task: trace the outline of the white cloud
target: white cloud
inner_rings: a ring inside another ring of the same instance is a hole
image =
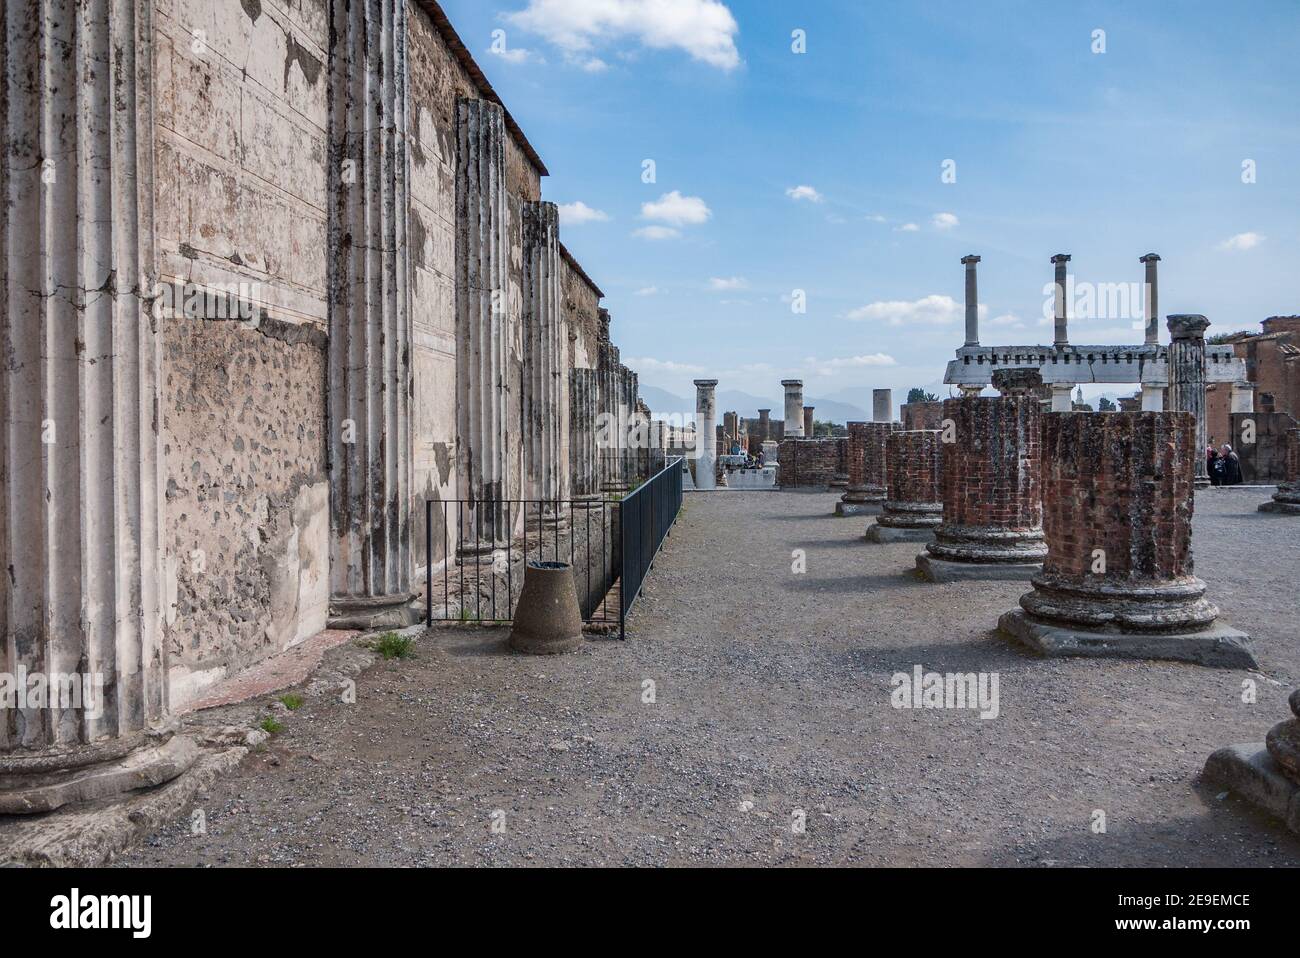
[[[879,301],[853,309],[846,314],[846,318],[852,321],[882,321],[892,326],[913,325],[946,325],[964,317],[964,305],[946,295],[930,295],[914,301]],[[981,304],[979,311],[981,319],[986,312],[987,308]]]
[[[900,226],[895,228],[895,231],[908,232],[915,232],[919,231],[919,227],[916,223],[908,222],[910,223],[905,223]]]
[[[1244,232],[1233,236],[1219,244],[1218,248],[1224,250],[1230,250],[1243,251],[1251,249],[1259,245],[1266,237],[1254,232]]]
[[[748,287],[748,281],[742,277],[736,277],[724,278],[712,277],[709,281],[710,288],[715,291],[728,290],[736,290],[743,289]]]
[[[786,189],[786,195],[795,201],[806,200],[815,203],[819,203],[823,201],[823,197],[814,187],[807,185],[799,185],[792,187]]]
[[[489,53],[509,63],[516,64],[522,63],[532,59],[542,59],[534,55],[532,51],[524,48],[507,47],[499,47],[494,43],[489,49]]]
[[[558,208],[562,225],[575,226],[590,222],[607,221],[609,218],[608,214],[601,210],[593,208],[581,201],[565,204],[561,204]]]
[[[657,220],[676,226],[705,223],[711,216],[712,212],[700,197],[683,196],[679,191],[674,190],[661,196],[658,200],[642,203],[641,216],[646,219]]]
[[[660,292],[659,288],[656,286],[647,286],[649,287],[644,287],[635,291],[634,295],[642,297],[655,295]]]
[[[938,230],[944,231],[949,230],[959,225],[959,221],[956,215],[949,212],[940,212],[934,214],[931,219],[932,226]]]
[[[887,222],[887,218],[880,214],[870,214],[865,217],[865,219],[872,222],[881,223]]]
[[[639,228],[633,231],[632,235],[638,237],[649,240],[664,240],[677,238],[682,234],[677,230],[669,227],[654,225]]]
[[[537,34],[569,53],[581,53],[593,50],[598,43],[632,39],[647,47],[657,49],[681,49],[697,60],[730,71],[741,63],[735,43],[738,25],[728,6],[718,0],[529,0],[526,9],[507,15],[508,21]]]
[[[698,374],[705,372],[705,367],[696,365],[648,357],[622,358],[624,365],[639,371],[648,371],[669,373]]]
[[[993,318],[988,321],[988,325],[1002,327],[1022,327],[1023,325],[1021,318],[1014,314],[1003,314]]]
[[[608,68],[608,64],[603,60],[597,57],[593,57],[580,61],[578,64],[583,71],[591,73],[603,72]]]
[[[845,357],[819,361],[815,361],[817,365],[833,368],[849,368],[891,366],[896,365],[896,361],[893,357],[883,353],[875,353],[855,356]]]

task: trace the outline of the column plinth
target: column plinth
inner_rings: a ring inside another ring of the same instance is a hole
[[[1199,457],[1193,417],[1185,413],[1116,412],[1104,415],[1082,412],[1046,415],[1042,428],[1042,477],[1043,519],[1048,551],[1041,572],[1032,578],[1033,590],[1020,598],[1020,608],[1001,616],[1001,629],[1044,654],[1170,659],[1228,667],[1254,667],[1248,636],[1217,622],[1218,609],[1205,598],[1206,584],[1194,576],[1192,559],[1193,461]]]
[[[888,487],[881,513],[867,531],[866,538],[871,542],[930,541],[942,518],[941,484],[941,444],[938,430],[900,430],[889,434],[886,444]]]

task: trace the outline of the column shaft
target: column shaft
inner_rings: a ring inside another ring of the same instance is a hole
[[[555,504],[567,495],[567,466],[562,460],[565,391],[563,390],[565,357],[557,207],[550,202],[530,202],[523,205],[524,326],[524,413],[523,436],[528,494],[551,503],[543,512],[555,511]]]
[[[1195,478],[1197,485],[1209,485],[1205,452],[1208,441],[1206,417],[1205,368],[1205,330],[1210,322],[1203,316],[1192,314],[1180,314],[1167,317],[1171,340],[1168,351],[1169,407],[1171,411],[1184,411],[1192,414],[1196,425],[1195,440],[1201,455],[1194,457]]]

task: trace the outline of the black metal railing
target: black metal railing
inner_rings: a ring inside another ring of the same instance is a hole
[[[426,567],[426,622],[510,623],[523,583],[527,561],[566,562],[572,569],[584,623],[618,628],[620,639],[625,637],[625,619],[655,556],[680,507],[683,459],[672,460],[651,477],[626,494],[575,500],[426,500],[425,531],[428,560]]]
[[[625,635],[626,616],[637,596],[661,545],[678,515],[682,501],[682,472],[685,462],[684,458],[675,458],[642,485],[622,499],[621,508],[620,636]]]

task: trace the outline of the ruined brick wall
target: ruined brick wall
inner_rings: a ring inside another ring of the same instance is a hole
[[[155,225],[160,278],[172,294],[155,305],[162,333],[161,425],[164,445],[164,603],[173,707],[183,708],[205,685],[296,642],[324,626],[328,600],[329,520],[323,432],[326,310],[326,156],[328,27],[324,0],[281,3],[155,4],[154,146],[156,161]],[[185,319],[174,293],[181,281],[230,292],[228,316],[256,317],[259,322],[212,319],[211,301]]]
[[[1297,420],[1283,412],[1231,413],[1229,433],[1218,443],[1228,442],[1237,453],[1242,466],[1243,480],[1249,483],[1272,484],[1286,480],[1288,432],[1296,427]]]
[[[941,503],[942,451],[945,447],[940,441],[938,432],[931,430],[899,430],[889,432],[886,444],[887,502],[912,503]],[[889,424],[871,423],[878,426]]]
[[[951,442],[943,443],[941,492],[945,523],[950,526],[997,527],[1023,531],[1040,527],[1042,520],[1040,414],[1037,398],[1027,396],[949,399],[942,404],[942,419],[951,420]]]
[[[888,437],[901,429],[901,424],[896,422],[868,422],[864,424],[863,453],[865,458],[863,471],[865,487],[872,491],[884,492],[888,484],[887,464],[888,460]]]
[[[244,322],[195,320],[166,321],[163,326],[162,418],[166,481],[164,534],[171,696],[174,707],[181,707],[206,685],[306,638],[325,627],[329,600],[328,493],[324,437],[325,339],[318,329],[265,321],[257,331]]]
[[[833,438],[817,439],[806,439],[791,438],[781,440],[778,450],[778,481],[782,487],[826,487],[839,470],[841,440]]]
[[[1117,412],[1101,415],[1085,413],[1049,413],[1043,416],[1042,435],[1044,526],[1048,549],[1043,573],[1079,578],[1164,581],[1192,575],[1191,531],[1195,458],[1204,452],[1196,448],[1194,416],[1183,412]],[[1096,549],[1104,549],[1105,571],[1101,576],[1093,572]]]
[[[929,402],[913,402],[903,404],[900,409],[900,416],[903,430],[929,429],[940,429],[943,416],[944,400]]]

